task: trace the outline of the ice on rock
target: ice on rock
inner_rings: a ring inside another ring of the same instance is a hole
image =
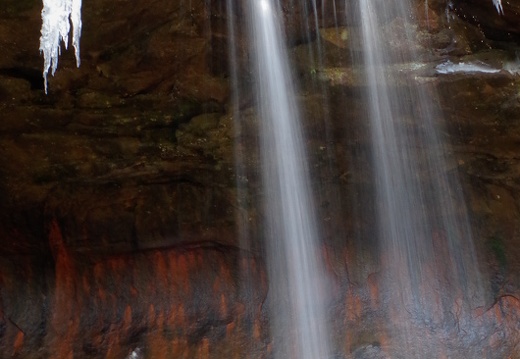
[[[498,13],[502,15],[504,14],[504,12],[501,0],[493,0],[493,3]]]
[[[61,41],[64,45],[67,49],[70,30],[72,23],[72,44],[74,47],[77,66],[79,67],[80,63],[80,40],[82,23],[81,22],[81,12],[82,0],[43,0],[42,19],[42,25],[40,41],[40,52],[43,53],[44,59],[43,75],[44,79],[45,93],[47,93],[47,78],[49,70],[53,76],[58,66],[58,58],[61,52]]]
[[[436,72],[440,74],[468,73],[496,73],[500,72],[500,69],[493,68],[485,63],[479,62],[472,62],[468,63],[460,62],[455,64],[449,60],[445,62],[436,66]]]

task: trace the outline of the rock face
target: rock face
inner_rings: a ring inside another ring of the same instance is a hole
[[[502,2],[503,12],[499,17],[493,9],[493,2],[482,0],[464,1],[456,1],[452,8],[464,19],[480,27],[489,38],[499,41],[508,40],[512,40],[518,42],[520,34],[520,26],[517,21],[520,14],[520,5],[515,2],[510,2],[506,1]]]
[[[76,70],[72,52],[63,52],[56,76],[49,79],[49,95],[43,94],[42,60],[38,53],[41,4],[37,1],[6,0],[0,12],[0,203],[0,348],[1,358],[270,358],[271,344],[265,305],[269,285],[264,263],[262,238],[263,214],[257,131],[259,118],[255,114],[247,28],[242,1],[235,1],[231,13],[223,1],[87,1],[83,7],[82,66]],[[417,346],[430,349],[423,357],[520,359],[520,168],[518,150],[520,139],[520,65],[517,52],[520,33],[520,8],[512,2],[503,1],[504,15],[497,14],[490,0],[416,1],[413,9],[417,22],[411,26],[402,19],[388,18],[384,29],[397,52],[402,46],[415,46],[420,57],[388,65],[388,71],[410,77],[434,89],[443,114],[437,120],[451,154],[445,172],[458,172],[470,211],[475,240],[488,294],[484,303],[473,306],[464,304],[466,299],[440,292],[433,302],[447,302],[432,322],[425,313],[412,313],[412,329],[417,335]],[[335,354],[339,358],[394,358],[408,355],[392,343],[399,333],[386,330],[392,311],[381,283],[390,280],[376,254],[369,142],[359,90],[364,86],[352,60],[360,51],[358,22],[345,20],[354,12],[355,2],[318,2],[316,15],[310,2],[282,1],[282,11],[298,93],[322,237],[322,254],[333,284],[329,305]],[[479,64],[497,72],[437,74],[436,65],[451,63]],[[405,44],[401,31],[412,26],[417,39]],[[240,92],[238,103],[234,100],[233,69],[237,70]],[[227,54],[232,40],[238,53],[234,68]],[[438,253],[426,265],[441,269],[443,258]],[[236,38],[230,39],[227,22],[236,24]]]

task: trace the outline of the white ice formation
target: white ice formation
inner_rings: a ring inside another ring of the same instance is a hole
[[[449,60],[445,62],[436,66],[436,72],[440,74],[468,73],[497,73],[501,70],[492,67],[484,63],[480,62],[471,62],[467,63],[461,62],[455,64]]]
[[[44,59],[43,75],[44,79],[45,93],[47,93],[47,77],[50,69],[53,76],[58,66],[58,58],[61,53],[61,41],[67,50],[68,44],[68,40],[71,24],[73,29],[72,44],[74,47],[77,66],[80,67],[80,40],[82,23],[81,20],[81,12],[82,0],[43,0],[42,19],[42,25],[40,41],[40,52],[43,53]]]
[[[493,3],[497,11],[501,16],[502,14],[503,16],[504,12],[501,0],[493,0]]]

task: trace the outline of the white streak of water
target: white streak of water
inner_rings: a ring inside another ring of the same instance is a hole
[[[287,59],[288,55],[283,42],[284,36],[278,17],[282,12],[274,0],[249,1],[248,8],[251,21],[251,31],[256,63],[257,95],[261,125],[260,133],[262,150],[263,182],[266,193],[266,205],[267,227],[265,232],[269,273],[269,295],[274,357],[281,359],[325,359],[329,357],[329,335],[325,320],[326,283],[324,271],[319,259],[318,232],[314,214],[298,112]]]
[[[381,22],[379,18],[387,19],[398,18],[403,20],[409,18],[411,6],[406,0],[392,1],[360,0],[359,15],[362,25],[364,74],[368,85],[365,93],[368,103],[378,216],[378,231],[381,260],[385,274],[381,286],[383,292],[388,294],[389,318],[388,329],[398,353],[407,352],[406,358],[416,358],[425,355],[436,357],[442,353],[442,344],[432,337],[430,341],[418,335],[414,328],[417,323],[426,323],[433,327],[451,320],[450,311],[455,302],[474,303],[481,299],[480,280],[468,217],[456,175],[444,172],[447,152],[439,138],[439,133],[434,122],[439,118],[439,113],[434,104],[434,90],[408,80],[392,78],[384,70],[386,65],[417,57],[411,48],[397,50],[391,46],[397,36],[382,28],[387,22]],[[404,41],[413,42],[413,27],[409,26],[399,37]],[[409,81],[403,86],[402,81]]]

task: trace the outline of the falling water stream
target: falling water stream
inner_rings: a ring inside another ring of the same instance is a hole
[[[379,285],[383,294],[381,301],[387,320],[382,329],[390,339],[389,347],[384,349],[393,357],[417,358],[427,354],[434,358],[446,355],[443,341],[418,335],[416,329],[421,327],[438,328],[453,320],[453,303],[463,310],[482,302],[482,290],[469,221],[456,173],[443,172],[450,152],[440,139],[440,131],[437,126],[441,111],[435,107],[435,90],[405,72],[392,70],[392,65],[408,63],[410,68],[421,65],[413,45],[395,48],[385,27],[397,18],[404,23],[399,27],[403,43],[413,44],[415,35],[410,3],[404,0],[360,0],[356,5],[363,53],[355,64],[363,71],[367,121],[371,136],[371,165],[374,176],[377,234],[383,275]],[[319,229],[316,221],[298,108],[285,45],[279,3],[275,0],[249,1],[247,6],[251,44],[254,55],[257,101],[260,126],[259,132],[266,219],[265,233],[269,283],[269,303],[273,354],[275,359],[325,359],[331,356],[331,333],[326,324],[327,279],[318,252]],[[459,325],[463,325],[464,318],[458,318]],[[236,72],[232,77],[236,86]]]
[[[403,32],[400,37],[404,43],[414,44],[414,25],[407,22],[411,15],[411,5],[407,0],[391,1],[360,0],[358,14],[361,21],[363,50],[362,65],[367,85],[365,92],[371,136],[371,145],[378,218],[378,234],[382,265],[386,274],[381,284],[382,290],[388,294],[388,330],[400,352],[406,352],[408,358],[417,358],[426,353],[432,357],[444,356],[442,345],[417,336],[414,328],[419,321],[433,328],[451,319],[453,303],[463,306],[467,303],[478,303],[482,295],[475,252],[467,213],[455,173],[445,172],[448,149],[444,148],[434,121],[439,120],[439,111],[435,106],[435,90],[417,82],[414,77],[390,71],[392,64],[420,61],[412,46],[393,48],[389,30],[383,29],[394,19],[401,19]]]
[[[310,190],[307,166],[293,84],[290,73],[281,22],[278,17],[282,13],[277,1],[268,0],[248,1],[252,40],[255,55],[257,86],[256,90],[260,119],[260,134],[263,184],[266,192],[265,210],[267,218],[265,234],[270,287],[269,298],[274,357],[281,359],[325,359],[329,357],[328,334],[325,311],[326,283],[324,272],[318,256],[318,233]]]

